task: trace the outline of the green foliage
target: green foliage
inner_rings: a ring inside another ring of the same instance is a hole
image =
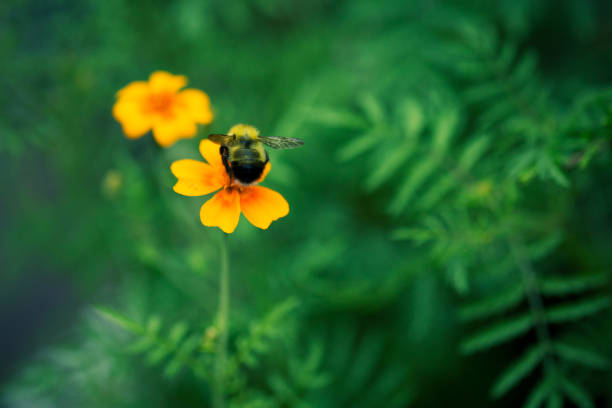
[[[537,344],[528,350],[514,363],[506,369],[492,387],[491,394],[493,398],[498,398],[502,396],[516,385],[520,381],[534,370],[539,364],[545,356],[546,350],[542,344]]]
[[[152,366],[163,365],[162,373],[169,378],[173,378],[179,373],[180,369],[186,366],[192,369],[195,375],[205,379],[210,376],[210,355],[202,357],[196,354],[202,343],[202,335],[197,333],[188,334],[188,324],[182,321],[173,324],[166,334],[162,334],[162,322],[159,316],[151,316],[145,324],[140,324],[110,309],[100,307],[95,310],[104,318],[137,336],[137,340],[128,346],[127,350],[131,352],[145,354],[145,361]]]
[[[290,151],[269,151],[272,170],[264,183],[286,197],[292,212],[262,232],[243,220],[229,238],[230,312],[224,398],[231,408],[466,406],[526,407],[601,406],[609,397],[612,322],[609,318],[612,232],[610,228],[612,111],[610,9],[605,1],[453,0],[444,2],[391,0],[379,5],[367,0],[319,0],[310,2],[265,0],[153,2],[8,0],[0,6],[0,56],[4,62],[0,96],[0,210],[1,306],[16,327],[0,325],[9,344],[0,404],[12,407],[127,407],[210,406],[219,338],[219,231],[203,227],[197,214],[206,197],[181,197],[172,191],[171,162],[184,158],[199,159],[198,142],[210,132],[224,132],[236,122],[255,124],[264,134],[302,138],[305,147]],[[118,89],[159,69],[188,76],[189,86],[207,91],[215,112],[215,122],[167,149],[158,148],[150,135],[128,141],[110,113]]]
[[[521,244],[510,241],[511,252],[516,258],[516,265],[523,282],[510,291],[500,292],[497,296],[479,302],[467,308],[471,313],[466,317],[475,317],[493,318],[500,310],[504,311],[518,306],[524,298],[528,298],[529,312],[512,320],[503,320],[487,325],[462,343],[462,351],[466,353],[482,351],[489,347],[523,334],[533,327],[536,332],[537,342],[527,350],[514,362],[505,369],[491,389],[491,397],[501,398],[542,364],[544,379],[532,392],[525,403],[525,407],[536,407],[542,405],[547,398],[549,407],[559,405],[563,395],[580,406],[592,406],[589,396],[581,387],[564,377],[562,366],[557,362],[557,358],[568,365],[577,364],[593,369],[607,369],[607,359],[597,353],[586,349],[550,339],[550,324],[560,324],[586,318],[608,308],[610,304],[610,298],[607,294],[594,296],[588,292],[605,284],[606,280],[597,275],[541,278],[542,284],[537,283],[538,276],[532,268],[530,261],[521,257],[529,254]],[[545,296],[565,295],[574,294],[580,296],[579,300],[568,301],[547,307]]]

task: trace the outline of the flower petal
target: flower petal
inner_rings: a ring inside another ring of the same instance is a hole
[[[220,145],[216,144],[208,139],[204,139],[200,142],[199,149],[201,154],[208,163],[213,166],[218,167],[223,167],[222,158],[220,152]]]
[[[244,189],[240,195],[240,207],[242,212],[250,223],[259,228],[264,229],[268,228],[271,222],[285,216],[289,213],[289,205],[282,195],[275,191],[261,186],[252,186]]]
[[[196,124],[190,119],[182,115],[175,115],[171,117],[158,118],[153,125],[153,135],[158,144],[163,147],[167,147],[173,144],[179,139],[192,137],[196,134],[197,130]]]
[[[258,183],[263,182],[263,181],[271,170],[271,163],[268,161],[265,166],[260,177],[257,181]]]
[[[151,129],[152,123],[149,117],[143,113],[142,106],[138,100],[132,99],[126,99],[122,97],[114,104],[112,111],[114,117],[122,126],[124,132],[128,138],[137,138],[143,135]]]
[[[149,85],[146,81],[136,81],[132,82],[117,92],[116,96],[119,98],[134,99],[141,99],[145,97],[149,94],[150,90]]]
[[[213,121],[213,115],[210,106],[210,101],[208,95],[201,90],[193,89],[187,89],[180,92],[177,96],[177,102],[185,112],[187,112],[197,123],[207,124]]]
[[[212,227],[217,226],[226,233],[232,233],[235,229],[238,223],[240,215],[240,195],[236,189],[229,190],[225,189],[220,191],[209,200],[202,205],[200,212],[200,218],[203,225]]]
[[[213,167],[203,162],[189,159],[184,159],[173,162],[170,168],[172,172],[178,179],[177,183],[173,187],[174,191],[181,195],[190,196],[199,196],[211,193],[223,187],[224,179]]]
[[[149,85],[152,91],[157,92],[176,92],[187,84],[187,78],[182,75],[174,75],[168,72],[164,71],[155,71],[150,75],[149,80]]]

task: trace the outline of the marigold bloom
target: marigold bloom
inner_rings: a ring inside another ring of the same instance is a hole
[[[270,189],[256,185],[245,186],[231,181],[223,165],[218,145],[205,138],[200,144],[200,153],[206,159],[207,163],[195,160],[187,159],[175,161],[171,166],[171,170],[178,180],[173,188],[175,192],[187,196],[201,196],[222,189],[202,205],[200,212],[200,218],[203,225],[211,227],[215,226],[227,233],[232,233],[238,224],[241,212],[251,224],[262,229],[267,229],[272,222],[287,215],[289,211],[289,205],[282,195]],[[258,182],[262,182],[270,170],[270,163],[268,162]]]
[[[115,118],[122,126],[125,135],[129,138],[139,138],[152,129],[154,137],[158,144],[167,148],[179,139],[193,137],[197,131],[196,123],[207,124],[211,122],[213,117],[208,96],[202,91],[195,89],[185,89],[180,91],[187,83],[186,77],[181,75],[173,75],[164,71],[156,71],[151,74],[148,81],[135,81],[118,91],[116,95],[117,99],[112,111]]]

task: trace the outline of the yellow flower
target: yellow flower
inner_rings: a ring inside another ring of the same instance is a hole
[[[207,93],[196,89],[187,89],[180,91],[187,83],[186,77],[181,75],[173,75],[164,71],[156,71],[151,74],[148,82],[144,81],[132,82],[116,93],[117,100],[113,107],[113,116],[122,126],[124,132],[128,138],[139,138],[152,129],[154,137],[158,144],[164,147],[170,146],[179,139],[193,137],[197,131],[196,123],[207,124],[211,122],[213,118]]]
[[[219,146],[205,138],[200,144],[200,153],[206,159],[207,163],[195,160],[187,159],[175,161],[171,166],[171,170],[178,180],[172,189],[179,194],[187,196],[201,196],[222,189],[202,205],[200,212],[200,218],[203,225],[212,227],[216,226],[227,233],[232,233],[238,224],[241,212],[250,223],[261,229],[267,229],[272,222],[287,215],[289,211],[289,205],[282,195],[270,189],[256,185],[250,185],[246,186],[232,182],[223,165]],[[269,161],[257,183],[262,181],[271,169]]]

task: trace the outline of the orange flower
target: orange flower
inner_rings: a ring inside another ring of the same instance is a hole
[[[223,165],[218,145],[205,138],[200,144],[200,152],[208,163],[189,159],[175,161],[171,166],[171,170],[178,180],[173,188],[175,192],[187,196],[201,196],[222,189],[202,205],[200,212],[200,218],[203,225],[211,227],[215,226],[227,233],[232,233],[238,224],[241,212],[251,224],[262,229],[267,229],[272,222],[287,215],[289,211],[289,205],[282,195],[277,192],[267,188],[255,185],[244,186],[233,182],[230,185],[230,179]],[[270,170],[270,163],[268,162],[258,182],[263,180]]]
[[[187,83],[186,77],[181,75],[173,75],[164,71],[156,71],[151,74],[148,82],[142,81],[134,81],[116,93],[118,99],[113,107],[113,115],[117,121],[121,123],[124,132],[128,138],[139,138],[152,129],[154,137],[158,144],[167,148],[179,139],[193,137],[197,131],[196,123],[207,124],[211,122],[213,118],[207,93],[196,89],[187,89],[180,91]]]

